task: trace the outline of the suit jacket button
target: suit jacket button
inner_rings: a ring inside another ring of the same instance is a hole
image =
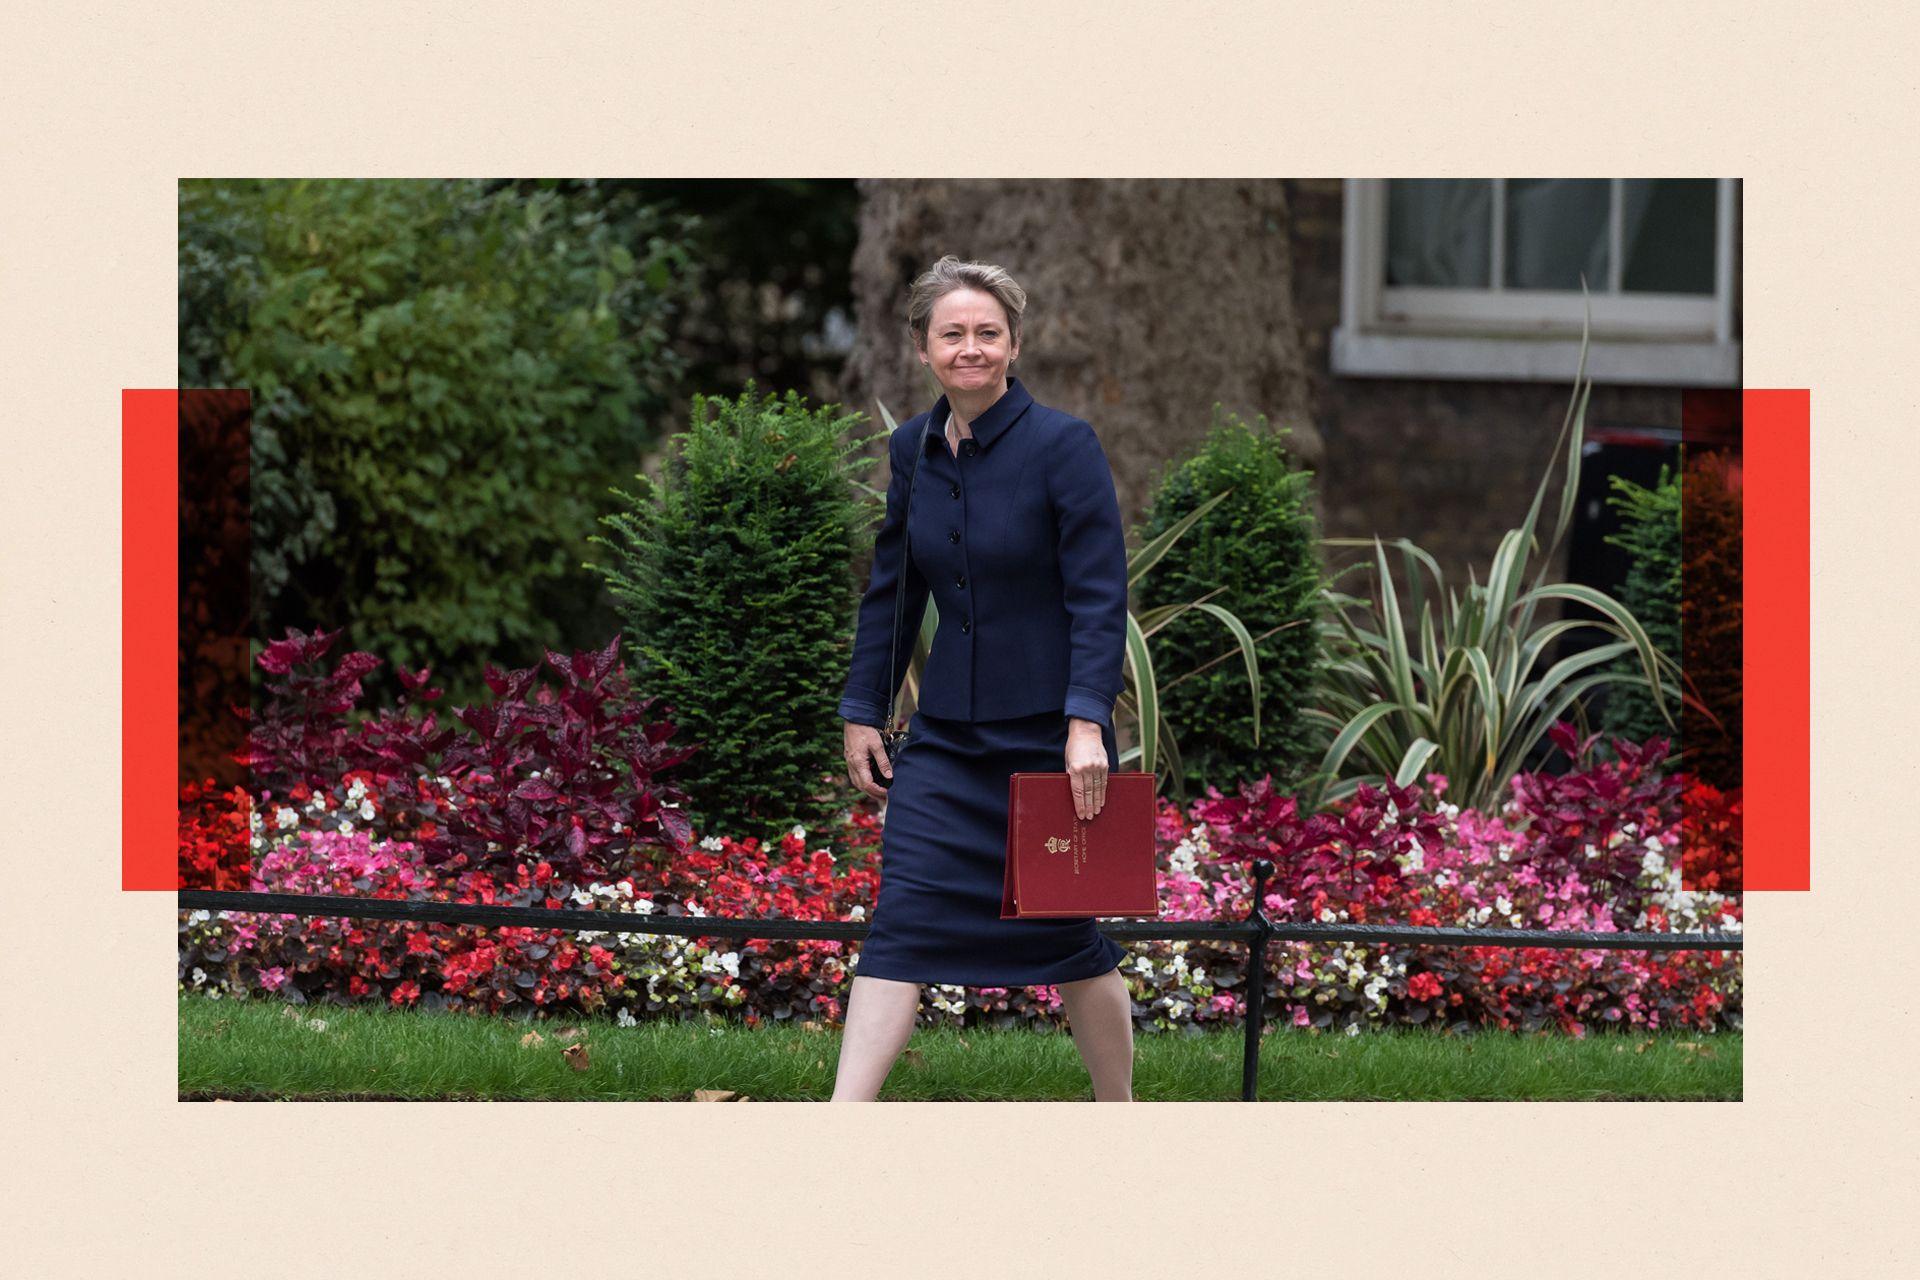
[[[961,540],[961,534],[959,530],[955,529],[950,531],[949,536],[949,541],[958,544]]]
[[[955,586],[963,589],[966,585],[966,579],[964,574],[955,574]]]
[[[961,629],[963,633],[970,632],[971,628],[970,615],[962,618]]]
[[[963,451],[970,456],[976,454],[978,449],[978,445],[976,440],[970,438],[963,443]]]
[[[961,494],[959,486],[957,484],[950,487],[951,496],[955,499],[960,498]]]

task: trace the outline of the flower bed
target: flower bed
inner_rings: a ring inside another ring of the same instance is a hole
[[[864,920],[878,889],[879,812],[860,796],[833,832],[694,837],[675,821],[664,732],[621,697],[611,652],[549,660],[568,688],[551,702],[532,694],[531,672],[490,680],[507,705],[461,711],[470,738],[440,738],[430,718],[387,717],[351,731],[282,709],[278,755],[258,750],[255,770],[281,784],[257,795],[193,788],[183,809],[182,867],[188,883],[239,888],[233,834],[246,832],[246,886],[262,890],[607,910],[609,929],[587,933],[201,911],[181,912],[179,960],[182,989],[304,1002],[376,1001],[495,1014],[610,1012],[622,1021],[726,1012],[746,1021],[841,1018],[857,943],[652,935],[619,928],[621,914]],[[1185,813],[1163,801],[1157,824],[1166,920],[1242,919],[1251,904],[1250,862],[1266,856],[1278,867],[1262,905],[1272,919],[1602,930],[1739,930],[1739,896],[1681,887],[1680,857],[1738,868],[1737,801],[1660,771],[1666,745],[1616,743],[1617,761],[1599,763],[1564,724],[1553,735],[1574,768],[1564,775],[1521,775],[1501,813],[1466,812],[1445,801],[1446,779],[1430,774],[1423,787],[1363,789],[1335,813],[1305,816],[1266,780],[1196,801]],[[1269,953],[1267,1011],[1276,1024],[1356,1034],[1365,1026],[1431,1023],[1584,1034],[1589,1027],[1738,1027],[1741,967],[1738,954],[1285,942]],[[1122,966],[1143,1028],[1201,1031],[1243,1018],[1245,953],[1236,945],[1181,941],[1133,944]],[[963,1024],[1059,1019],[1057,990],[931,987],[929,1018]],[[1684,823],[1683,814],[1705,810],[1734,821]],[[355,764],[325,779],[327,759]]]

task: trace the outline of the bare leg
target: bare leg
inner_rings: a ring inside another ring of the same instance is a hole
[[[856,974],[851,983],[832,1101],[875,1101],[887,1076],[910,1037],[920,1004],[921,984]]]
[[[1070,1030],[1091,1078],[1096,1101],[1132,1101],[1133,1035],[1130,995],[1123,975],[1116,968],[1093,978],[1056,985],[1068,1017]]]

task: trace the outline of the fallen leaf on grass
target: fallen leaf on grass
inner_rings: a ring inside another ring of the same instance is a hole
[[[577,1071],[585,1071],[589,1069],[589,1056],[587,1046],[583,1043],[574,1043],[566,1046],[563,1050],[563,1056],[571,1067]]]
[[[803,1030],[813,1032],[819,1032],[823,1030],[822,1024],[818,1021],[809,1019],[804,1021],[800,1024]]]
[[[317,1017],[308,1021],[305,1025],[311,1030],[317,1032],[324,1032],[328,1025],[326,1021]]]
[[[825,1069],[825,1064],[823,1059],[816,1059],[816,1068],[823,1070]]]
[[[544,1039],[537,1030],[531,1030],[521,1037],[519,1044],[523,1047],[533,1047],[543,1043]]]
[[[1651,1046],[1652,1042],[1649,1040],[1644,1040],[1636,1046],[1635,1053],[1645,1053]]]
[[[556,1038],[568,1041],[579,1039],[583,1035],[580,1027],[568,1027],[557,1030],[554,1034]]]
[[[735,1099],[735,1092],[731,1090],[715,1089],[695,1089],[692,1099],[698,1102],[722,1102]]]
[[[919,1068],[927,1065],[924,1055],[919,1049],[906,1049],[902,1055],[913,1067]]]

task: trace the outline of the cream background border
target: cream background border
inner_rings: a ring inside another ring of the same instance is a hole
[[[1890,1274],[1912,1252],[1915,1003],[1909,951],[1915,864],[1899,801],[1913,778],[1912,576],[1916,327],[1913,31],[1902,7],[1739,4],[1199,5],[815,3],[533,7],[470,0],[457,4],[15,4],[1,20],[0,288],[9,386],[0,597],[8,679],[4,744],[7,954],[5,1256],[15,1274],[306,1275],[573,1272],[607,1261],[670,1274],[1160,1276],[1257,1254],[1273,1272],[1371,1274]],[[119,389],[174,380],[175,180],[201,175],[486,175],[1439,176],[1490,174],[1744,177],[1746,385],[1814,388],[1816,893],[1755,895],[1749,906],[1745,1101],[1736,1104],[971,1106],[195,1105],[174,1102],[173,915],[167,896],[117,892]]]

